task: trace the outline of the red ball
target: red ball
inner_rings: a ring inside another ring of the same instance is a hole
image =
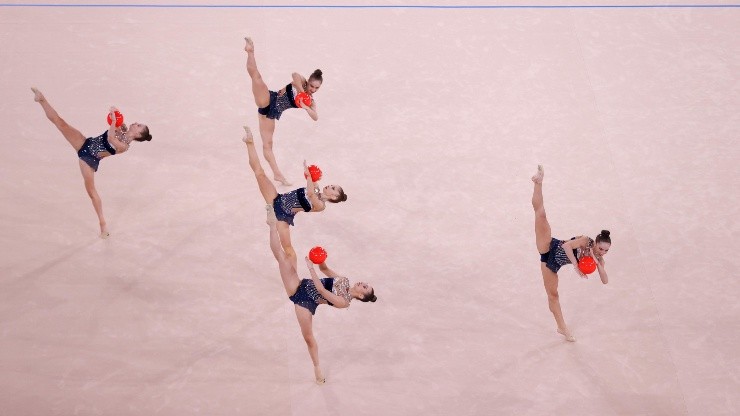
[[[302,101],[306,106],[310,106],[312,102],[312,99],[310,95],[306,92],[299,92],[295,97],[295,105],[300,108],[300,102]]]
[[[585,274],[590,274],[594,272],[597,268],[597,264],[593,257],[589,256],[583,256],[578,262],[578,266],[581,271]]]
[[[318,182],[321,178],[322,176],[322,172],[318,166],[314,165],[310,165],[309,167],[308,165],[308,170],[311,176],[312,181],[314,182]],[[304,172],[304,177],[307,178],[307,176]]]
[[[314,246],[309,252],[309,259],[315,264],[319,264],[324,263],[327,257],[327,252],[323,248],[319,246]]]
[[[120,127],[123,123],[124,120],[123,116],[119,111],[115,111],[114,113],[116,120],[115,128],[116,127]],[[107,116],[107,121],[108,125],[111,125],[112,121],[112,120],[109,112]]]

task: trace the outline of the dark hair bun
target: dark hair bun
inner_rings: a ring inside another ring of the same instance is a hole
[[[144,126],[144,129],[139,137],[133,140],[135,140],[141,142],[146,141],[150,141],[152,140],[152,136],[150,133],[148,126]]]
[[[369,299],[370,302],[376,302],[377,298],[374,294],[372,297],[372,298]]]
[[[606,230],[602,230],[596,237],[596,242],[605,242],[611,244],[610,233],[610,231]]]
[[[309,80],[314,79],[315,79],[323,83],[323,74],[321,70],[319,69],[317,69],[310,75]]]

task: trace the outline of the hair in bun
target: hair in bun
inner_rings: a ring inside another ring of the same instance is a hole
[[[374,288],[369,294],[362,298],[360,298],[361,301],[366,302],[376,302],[377,298],[374,293]]]
[[[319,81],[323,83],[323,74],[321,70],[320,69],[316,69],[309,77],[309,81],[314,80],[314,79]]]
[[[596,243],[602,242],[606,242],[610,244],[611,244],[610,233],[610,231],[606,230],[602,230],[596,237]]]

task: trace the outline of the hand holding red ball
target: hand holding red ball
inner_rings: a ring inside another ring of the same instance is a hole
[[[301,108],[301,102],[306,106],[310,106],[312,102],[312,99],[310,95],[306,92],[301,92],[295,95],[295,105],[299,108]]]
[[[311,177],[312,182],[317,182],[321,179],[322,175],[322,171],[321,170],[318,166],[314,165],[309,165],[307,169]],[[308,176],[305,172],[303,177],[308,178]]]
[[[594,258],[590,256],[583,256],[578,262],[578,269],[585,274],[590,274],[595,271],[597,267],[596,262]]]
[[[124,120],[122,113],[121,113],[117,110],[114,111],[115,121],[115,127],[119,127],[123,124]],[[107,116],[107,121],[108,125],[112,125],[112,120],[110,112],[109,112]]]
[[[325,249],[319,246],[314,246],[309,252],[309,260],[315,264],[320,264],[324,263],[328,255]]]

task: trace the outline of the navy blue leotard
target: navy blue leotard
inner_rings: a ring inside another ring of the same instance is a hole
[[[546,264],[546,267],[556,273],[563,266],[571,263],[571,262],[562,246],[565,241],[552,238],[548,252],[540,254],[540,261]],[[581,256],[580,249],[573,249],[574,258],[579,259]],[[593,240],[589,238],[588,246],[589,248],[593,246]],[[576,239],[576,237],[572,237],[570,240]]]
[[[90,166],[94,171],[98,170],[100,160],[103,159],[98,155],[102,152],[107,152],[112,155],[116,155],[116,149],[108,142],[108,131],[106,130],[99,136],[91,138],[87,138],[82,147],[78,151],[78,157]]]
[[[318,305],[322,303],[326,303],[330,304],[318,291],[314,283],[311,279],[302,279],[296,292],[288,298],[295,304],[301,306],[309,310],[313,316]],[[332,291],[334,280],[333,278],[321,278],[322,285],[329,291]]]
[[[267,117],[267,118],[279,120],[283,111],[292,108],[299,108],[295,103],[295,95],[292,84],[288,84],[285,88],[285,93],[281,95],[277,92],[273,91],[269,91],[270,99],[269,105],[258,109],[258,113]]]
[[[277,220],[285,222],[291,225],[294,225],[293,220],[296,214],[293,212],[293,208],[299,208],[306,212],[311,211],[312,207],[310,202],[306,196],[306,188],[299,188],[284,194],[278,194],[273,201],[273,207]]]

